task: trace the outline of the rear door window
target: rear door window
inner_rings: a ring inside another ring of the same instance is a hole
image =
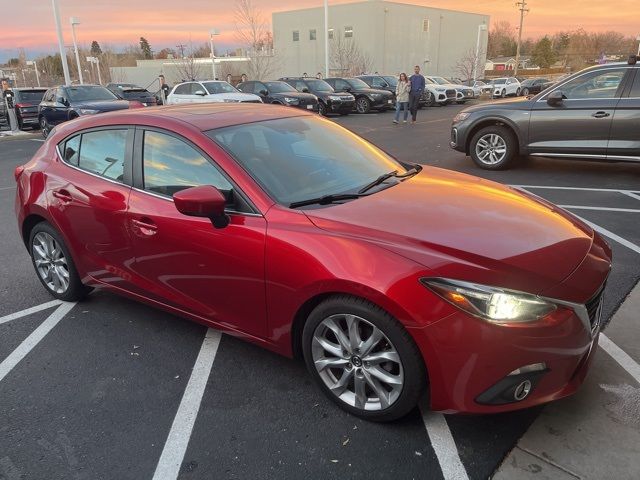
[[[78,167],[87,171],[116,181],[123,182],[128,129],[111,129],[90,132],[82,134],[79,157],[78,158]]]

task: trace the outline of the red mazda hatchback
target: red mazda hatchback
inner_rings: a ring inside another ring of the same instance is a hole
[[[450,171],[400,163],[377,147],[326,119],[295,109],[267,105],[206,104],[117,112],[77,119],[57,127],[30,162],[16,169],[16,211],[20,230],[40,281],[55,298],[77,301],[95,287],[106,288],[239,336],[283,355],[303,357],[312,376],[329,397],[349,412],[373,420],[392,420],[409,412],[427,389],[432,410],[451,412],[499,412],[538,405],[574,393],[586,375],[598,339],[604,283],[611,268],[611,250],[597,233],[570,214],[526,192]]]

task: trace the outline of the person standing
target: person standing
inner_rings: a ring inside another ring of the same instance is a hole
[[[416,122],[417,116],[417,111],[419,106],[419,102],[421,97],[424,92],[425,88],[425,80],[424,76],[420,74],[420,68],[417,64],[414,68],[414,74],[410,78],[409,108],[412,116],[412,124]]]
[[[404,72],[399,75],[399,80],[396,87],[396,108],[395,117],[393,121],[394,125],[399,123],[400,111],[403,110],[404,116],[403,123],[407,123],[408,113],[408,109],[411,85],[407,78],[406,74]]]

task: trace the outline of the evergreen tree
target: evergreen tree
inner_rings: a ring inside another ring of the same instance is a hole
[[[90,50],[92,56],[97,57],[99,56],[103,53],[99,44],[96,40],[93,40],[91,46]]]
[[[142,53],[144,59],[152,59],[153,57],[150,45],[146,38],[142,37],[140,37],[140,46]]]

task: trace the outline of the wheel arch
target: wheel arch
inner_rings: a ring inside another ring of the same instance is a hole
[[[26,248],[29,249],[28,243],[31,232],[36,225],[43,222],[51,223],[45,217],[37,213],[31,213],[26,217],[22,223],[21,230],[22,234],[23,242]]]
[[[522,144],[522,140],[518,132],[518,128],[508,119],[501,117],[490,117],[479,121],[470,129],[467,135],[465,145],[465,152],[468,156],[470,153],[470,144],[473,137],[479,130],[488,126],[503,126],[509,129],[516,139],[518,144],[518,150],[517,154],[519,154],[523,151]]]

